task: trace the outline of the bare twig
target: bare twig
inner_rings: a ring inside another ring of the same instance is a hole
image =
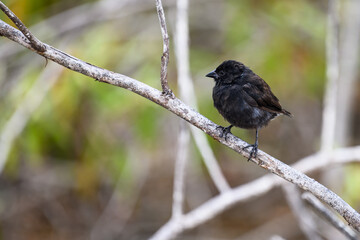
[[[231,188],[225,177],[222,172],[219,165],[214,153],[211,148],[207,139],[205,135],[195,127],[190,125],[190,129],[193,136],[198,149],[200,153],[209,172],[209,174],[215,185],[220,193],[228,191]]]
[[[76,71],[90,77],[109,84],[127,89],[154,102],[172,112],[200,129],[221,143],[229,147],[235,151],[248,158],[250,153],[248,149],[244,149],[247,143],[231,134],[227,135],[227,141],[220,137],[220,133],[217,128],[218,126],[176,98],[170,98],[164,95],[159,91],[141,82],[121,74],[112,72],[82,61],[59,50],[46,44],[47,52],[37,52],[37,53],[74,71]],[[257,158],[251,160],[268,171],[274,173],[282,178],[295,184],[301,188],[312,193],[335,209],[338,213],[344,217],[346,221],[356,229],[360,231],[360,215],[343,200],[337,195],[316,181],[267,154],[259,150]],[[24,37],[22,33],[4,22],[0,20],[0,33],[4,36],[22,45],[31,50],[36,51],[28,40]],[[205,212],[203,216],[198,215],[199,211],[204,211],[204,208],[199,207],[190,214],[187,214],[187,218],[190,218],[191,222],[182,222],[181,225],[187,227],[207,218],[210,214]],[[219,196],[226,204],[213,207],[218,212],[234,203],[229,190]],[[217,198],[209,200],[212,202]]]
[[[349,227],[343,222],[332,212],[319,201],[316,197],[311,194],[307,192],[302,194],[302,198],[313,207],[317,213],[323,217],[336,228],[345,235],[348,239],[353,240],[359,239],[356,233]]]
[[[174,182],[173,199],[172,212],[172,218],[177,218],[183,215],[184,190],[185,182],[186,169],[185,168],[188,156],[188,150],[190,141],[190,137],[189,130],[187,126],[184,122],[180,122],[180,130],[178,140],[177,156],[176,161],[175,167]],[[181,71],[177,72],[178,79],[177,83],[180,90],[180,97],[182,92],[182,84],[186,79],[188,77],[187,72]],[[184,62],[178,59],[177,64],[177,69],[180,69],[184,67]],[[177,51],[177,49],[174,50]]]
[[[190,140],[189,130],[184,122],[180,122],[180,125],[178,141],[177,156],[175,165],[173,197],[172,214],[172,218],[177,218],[183,215],[184,190],[186,170],[185,168],[188,156],[188,151]],[[177,76],[178,74],[178,84],[180,91],[181,96],[182,82],[186,81],[187,73],[188,72],[178,71]],[[177,69],[180,69],[184,66],[184,62],[178,59],[177,64]],[[165,27],[166,26],[165,19],[163,19]],[[160,22],[161,24],[160,13],[159,15]]]
[[[329,0],[328,3],[327,26],[326,41],[326,74],[327,80],[325,89],[322,118],[321,141],[320,151],[330,151],[335,147],[337,138],[335,135],[336,133],[337,123],[339,114],[337,112],[338,94],[339,80],[339,46],[338,42],[339,34],[339,9],[340,5],[339,0]],[[331,169],[322,174],[322,180],[328,183],[333,189],[337,190],[341,185],[342,174],[343,170],[339,168],[337,169]]]
[[[37,51],[44,52],[46,49],[45,45],[35,37],[15,14],[4,4],[0,0],[0,8],[12,21],[24,35],[30,41],[32,45]]]
[[[169,59],[169,37],[166,25],[165,16],[161,0],[156,0],[156,7],[160,25],[163,41],[163,54],[161,58],[161,80],[160,78],[161,82],[162,89],[164,94],[171,97],[175,97],[174,96],[171,90],[168,85],[167,76],[167,70]]]
[[[172,218],[176,218],[180,217],[183,213],[184,191],[185,180],[186,170],[186,164],[188,156],[189,141],[190,141],[189,129],[187,127],[184,122],[180,122],[180,130],[178,140],[177,156],[175,165],[174,170],[175,174],[174,175],[174,182],[173,199],[172,214]]]
[[[179,94],[181,99],[187,104],[197,109],[197,105],[193,83],[190,72],[189,55],[189,40],[188,17],[188,0],[177,0],[177,18],[176,22],[175,45],[175,51],[177,63],[178,78]],[[205,136],[194,127],[190,125],[191,132],[194,138],[196,144],[204,160],[205,165],[207,168],[211,177],[220,193],[229,190],[230,186],[223,175],[213,152]]]
[[[340,60],[340,75],[338,89],[338,94],[336,134],[337,144],[340,147],[348,145],[352,133],[350,129],[353,125],[352,119],[356,119],[352,115],[356,111],[353,111],[354,107],[357,102],[354,97],[357,90],[356,86],[359,72],[359,67],[360,30],[360,16],[359,12],[360,8],[360,1],[345,0],[343,5],[342,26],[340,33],[340,50],[339,54]]]
[[[307,238],[307,239],[312,240],[321,240],[322,238],[316,233],[317,225],[313,217],[308,210],[301,199],[301,195],[299,190],[295,185],[289,184],[283,184],[282,186],[285,193],[285,196],[290,207],[293,213],[299,224],[299,226],[302,231]]]
[[[326,72],[327,78],[327,82],[324,100],[323,121],[322,125],[321,148],[322,151],[326,151],[331,150],[334,146],[335,139],[336,119],[337,84],[339,77],[339,70],[338,37],[339,17],[339,13],[338,9],[339,7],[338,0],[330,0],[329,4],[328,23],[326,40],[327,66]]]

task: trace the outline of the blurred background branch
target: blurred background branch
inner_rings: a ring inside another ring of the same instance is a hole
[[[349,239],[354,240],[358,239],[359,236],[349,227],[342,222],[337,216],[328,209],[315,197],[311,194],[307,192],[305,192],[302,196],[303,199],[311,206],[323,217],[327,220],[336,228],[341,232]]]
[[[181,217],[184,211],[183,209],[185,196],[184,191],[185,193],[185,183],[186,169],[188,158],[188,153],[190,138],[189,130],[188,129],[184,122],[179,122],[179,133],[177,149],[177,155],[175,160],[174,173],[173,199],[172,208],[172,216],[171,218],[175,219]]]
[[[299,189],[295,185],[289,184],[283,184],[282,186],[288,203],[294,215],[297,219],[299,223],[299,227],[302,231],[308,240],[319,240],[323,239],[319,236],[318,232],[318,225],[316,221],[309,211],[306,207],[301,198],[301,193]]]
[[[337,116],[336,110],[338,82],[339,80],[339,45],[338,41],[339,33],[339,0],[330,0],[328,4],[329,4],[326,41],[326,71],[327,81],[324,98],[323,116],[322,125],[321,147],[320,151],[329,151],[334,147],[335,141],[336,115]]]

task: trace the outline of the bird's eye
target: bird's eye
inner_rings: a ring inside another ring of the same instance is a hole
[[[225,72],[224,71],[220,71],[219,74],[219,76],[224,76],[225,74]]]

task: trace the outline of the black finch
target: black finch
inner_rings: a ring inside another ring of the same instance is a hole
[[[253,147],[249,157],[249,161],[252,157],[256,158],[258,147],[258,133],[259,129],[267,125],[272,119],[281,114],[282,114],[292,117],[291,113],[282,108],[277,97],[273,94],[269,85],[260,77],[242,63],[232,60],[226,60],[213,71],[207,74],[206,77],[214,78],[215,82],[212,95],[213,97],[214,105],[219,112],[231,125],[227,127],[222,127],[222,132],[221,137],[225,137],[230,131],[233,126],[248,129],[256,129],[256,138],[255,143],[244,148]]]

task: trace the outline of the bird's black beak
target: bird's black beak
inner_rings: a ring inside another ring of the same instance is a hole
[[[214,79],[218,79],[219,76],[218,75],[215,71],[215,70],[211,72],[206,75],[206,77],[213,78]]]

